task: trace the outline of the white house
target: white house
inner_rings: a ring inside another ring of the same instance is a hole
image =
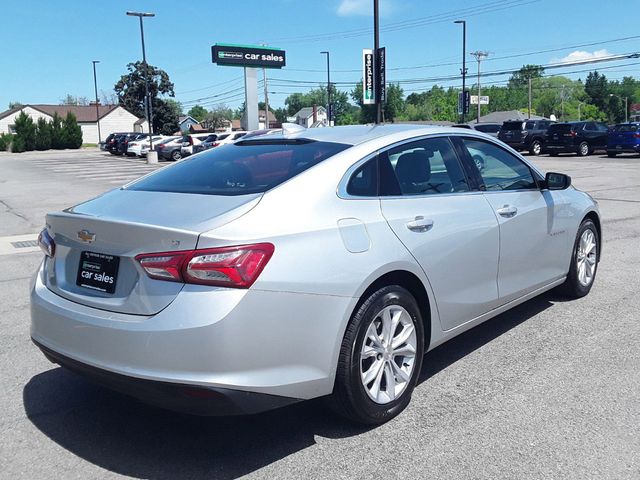
[[[69,111],[74,114],[81,128],[83,136],[83,143],[98,143],[98,119],[100,128],[101,140],[105,139],[110,133],[119,132],[133,132],[137,131],[148,132],[148,122],[137,117],[119,105],[99,105],[96,117],[96,104],[86,106],[30,104],[22,106],[0,113],[0,133],[14,133],[15,118],[23,111],[36,122],[40,117],[50,121],[56,111],[63,120]]]
[[[326,109],[322,106],[315,106],[311,107],[305,107],[301,109],[294,115],[296,123],[307,128],[327,125],[327,114]]]

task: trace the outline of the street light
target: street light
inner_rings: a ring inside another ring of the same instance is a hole
[[[130,16],[134,16],[139,18],[142,46],[143,61],[145,77],[145,111],[149,125],[149,151],[152,151],[152,147],[153,122],[152,107],[149,95],[149,85],[148,72],[145,47],[143,25],[143,17],[154,17],[155,13],[147,13],[126,11],[126,15]]]
[[[96,64],[101,62],[97,60],[92,61],[93,67],[94,84],[95,94],[96,119],[97,124],[98,138],[98,144],[102,143],[101,142],[101,136],[99,120],[99,113],[98,96],[97,87],[96,68]]]
[[[330,70],[330,55],[329,51],[322,51],[319,53],[326,55],[327,69],[327,93],[328,97],[327,114],[329,126],[331,126],[331,117],[332,119],[331,112],[331,93]]]
[[[466,20],[457,20],[453,22],[457,24],[462,24],[463,28],[463,39],[462,62],[462,67],[461,71],[462,75],[462,106],[461,123],[465,123],[466,91],[465,92],[466,84],[466,75],[467,71],[466,66]]]
[[[622,99],[624,99],[625,105],[625,123],[629,122],[628,121],[628,97],[624,97],[614,94],[609,94],[609,97],[616,97]]]

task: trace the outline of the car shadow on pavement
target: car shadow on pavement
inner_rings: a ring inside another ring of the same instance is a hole
[[[174,413],[140,403],[128,397],[101,388],[62,368],[53,368],[30,379],[23,389],[23,402],[28,419],[45,435],[71,453],[101,468],[123,475],[144,479],[203,478],[233,479],[252,472],[315,444],[315,436],[335,439],[363,434],[371,428],[354,425],[334,416],[324,405],[320,398],[262,414],[242,417],[198,417]],[[428,353],[425,358],[420,383],[424,381],[472,352],[553,305],[557,299],[547,294],[531,300],[463,334]]]

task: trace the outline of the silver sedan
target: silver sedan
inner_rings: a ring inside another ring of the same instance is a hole
[[[477,131],[452,128],[401,126],[358,126],[306,130],[285,125],[282,133],[250,138],[202,153],[64,211],[49,214],[39,240],[46,256],[33,281],[31,338],[50,360],[148,402],[198,414],[234,414],[253,413],[324,395],[338,412],[353,420],[371,424],[386,422],[406,408],[419,375],[424,353],[476,325],[554,287],[572,299],[586,295],[593,285],[601,249],[601,224],[597,205],[590,196],[573,188],[569,177],[559,173],[544,173],[507,146]]]

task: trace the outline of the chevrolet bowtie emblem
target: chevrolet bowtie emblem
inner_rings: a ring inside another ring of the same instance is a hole
[[[82,230],[77,232],[77,235],[78,239],[82,241],[87,243],[91,243],[95,241],[95,239],[96,235],[93,233],[85,229]]]

